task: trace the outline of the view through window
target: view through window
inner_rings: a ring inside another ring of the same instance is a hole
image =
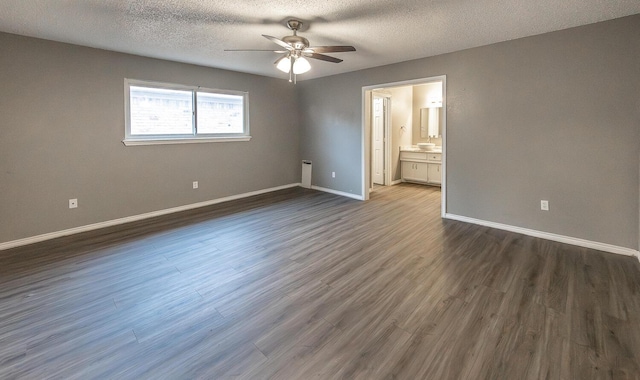
[[[248,137],[247,108],[247,92],[213,90],[174,85],[147,83],[139,81],[130,81],[126,83],[128,90],[126,138],[135,140],[154,139],[168,139],[201,138],[208,139],[218,137]]]

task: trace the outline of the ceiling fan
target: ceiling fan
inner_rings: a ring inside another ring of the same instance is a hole
[[[335,63],[339,63],[344,60],[323,54],[321,53],[333,53],[357,51],[353,46],[310,46],[309,40],[296,34],[303,24],[300,20],[291,19],[286,22],[287,27],[293,31],[293,35],[286,36],[281,39],[271,36],[265,34],[261,35],[285,49],[281,50],[241,49],[225,49],[225,51],[270,51],[284,55],[274,62],[277,68],[282,71],[289,74],[289,82],[296,83],[296,75],[309,71],[311,67],[309,61],[305,58],[310,58]]]

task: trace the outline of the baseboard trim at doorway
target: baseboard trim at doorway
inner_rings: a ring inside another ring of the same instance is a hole
[[[326,188],[313,185],[312,184],[311,189],[315,190],[329,193],[346,197],[358,200],[364,200],[362,196],[350,193]]]

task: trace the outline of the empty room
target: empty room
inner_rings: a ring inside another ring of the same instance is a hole
[[[635,0],[431,1],[220,2],[196,0],[121,1],[83,0],[0,0],[0,379],[640,379],[640,2]]]

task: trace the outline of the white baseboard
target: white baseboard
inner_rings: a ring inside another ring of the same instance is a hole
[[[334,190],[313,185],[312,184],[311,189],[329,193],[346,197],[358,200],[364,200],[362,196],[350,193]]]
[[[524,228],[462,216],[446,213],[445,218],[489,227],[541,238],[582,247],[628,256],[632,256],[640,259],[640,252],[632,249],[578,238],[571,237]]]
[[[300,186],[300,182],[286,185],[265,189],[240,194],[197,203],[160,210],[107,221],[44,234],[16,240],[0,243],[0,250],[4,250],[17,247],[65,236],[98,229],[127,223],[146,219],[169,214],[212,205],[225,202],[267,193],[285,189]]]
[[[398,180],[392,181],[390,185],[392,186],[395,185],[399,184],[403,182],[401,178],[400,180]]]

